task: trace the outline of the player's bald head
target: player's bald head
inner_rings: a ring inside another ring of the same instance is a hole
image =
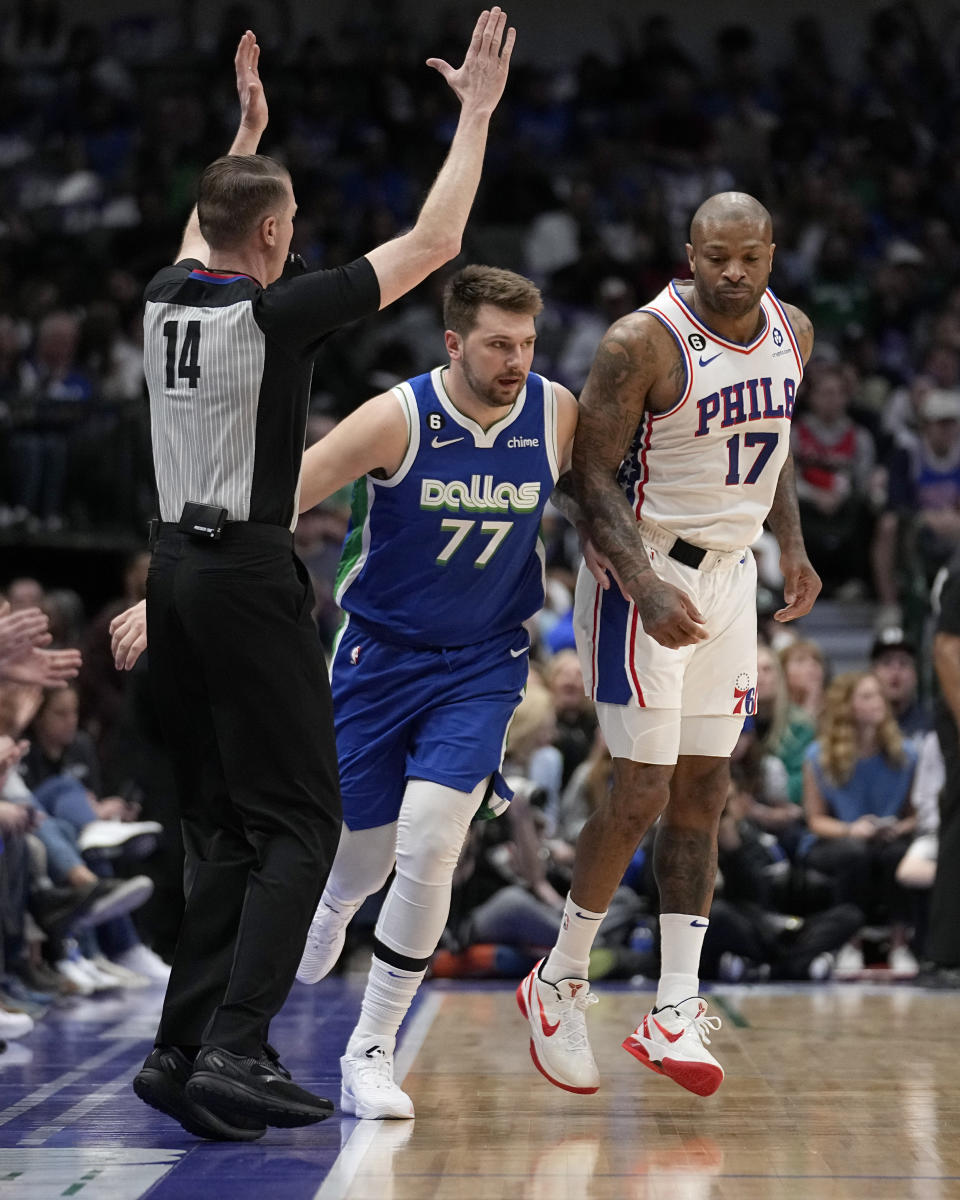
[[[772,239],[772,220],[769,212],[758,200],[746,193],[731,191],[715,194],[702,203],[693,216],[690,228],[690,238],[693,245],[701,243],[720,229],[738,226],[742,231],[751,230],[758,239],[770,243]]]

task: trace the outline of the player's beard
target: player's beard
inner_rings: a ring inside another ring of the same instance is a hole
[[[709,307],[726,317],[738,318],[746,315],[759,306],[766,284],[757,288],[749,288],[731,293],[722,286],[715,287],[708,292],[705,298]]]
[[[467,360],[463,358],[462,369],[464,377],[474,394],[481,402],[490,407],[497,408],[504,408],[511,407],[516,401],[526,382],[526,375],[521,379],[515,388],[506,389],[497,385],[496,377],[484,382],[474,371]]]

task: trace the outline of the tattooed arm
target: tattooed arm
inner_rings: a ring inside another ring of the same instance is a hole
[[[785,622],[803,616],[811,610],[822,586],[821,580],[808,559],[803,540],[797,496],[795,469],[792,453],[788,453],[780,474],[773,502],[767,520],[780,548],[780,565],[784,578],[784,593],[787,604],[773,615],[778,622]],[[808,361],[812,351],[814,337],[812,324],[807,316],[793,305],[785,307],[798,342],[804,364]]]
[[[574,488],[595,545],[612,564],[624,593],[636,603],[645,632],[669,649],[691,644],[706,637],[703,620],[689,596],[658,578],[650,565],[632,507],[617,481],[617,471],[632,441],[651,394],[659,388],[678,390],[679,384],[671,375],[683,370],[673,347],[667,346],[659,323],[647,314],[631,313],[611,326],[599,347],[581,397],[579,424],[573,447],[572,469]]]
[[[608,560],[598,552],[591,539],[584,515],[575,495],[570,468],[573,442],[578,420],[579,411],[576,399],[570,391],[561,385],[554,384],[557,401],[557,456],[560,473],[550,498],[551,503],[574,527],[579,535],[583,557],[587,568],[605,591],[610,588],[610,574],[617,578]]]

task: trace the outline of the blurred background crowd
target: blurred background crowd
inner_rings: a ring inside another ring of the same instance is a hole
[[[881,969],[899,978],[917,973],[934,865],[942,757],[932,727],[931,633],[937,592],[960,541],[960,14],[900,2],[871,9],[856,62],[834,43],[829,16],[791,15],[782,54],[771,59],[751,26],[717,21],[709,56],[688,45],[680,22],[657,10],[611,22],[608,54],[589,49],[546,67],[520,49],[492,128],[484,175],[460,260],[510,267],[531,276],[545,292],[534,368],[579,392],[604,328],[685,271],[688,218],[704,196],[730,187],[752,192],[772,210],[777,248],[771,287],[813,319],[817,344],[795,408],[793,444],[807,548],[826,585],[818,619],[787,635],[768,620],[780,601],[775,544],[760,540],[762,643],[759,701],[740,742],[721,840],[721,879],[704,961],[704,977],[822,977]],[[53,691],[0,682],[0,737],[32,748],[10,753],[0,801],[0,916],[4,932],[0,1011],[39,1015],[51,996],[162,977],[179,916],[179,853],[171,786],[141,665],[127,676],[112,670],[107,632],[110,617],[144,594],[146,525],[155,510],[140,346],[142,286],[175,252],[200,170],[228,145],[236,120],[232,51],[245,27],[258,31],[271,120],[262,148],[290,166],[299,204],[294,247],[312,267],[346,262],[409,225],[444,155],[456,115],[440,79],[421,65],[427,53],[458,62],[474,10],[452,6],[408,22],[388,4],[356,5],[330,31],[312,33],[287,6],[225,5],[211,34],[194,29],[195,10],[90,21],[59,0],[19,0],[0,21],[0,584],[14,611],[41,607],[56,645],[81,648],[84,664],[75,685]],[[520,786],[508,818],[475,828],[461,865],[448,938],[434,965],[436,974],[524,974],[538,946],[552,943],[576,836],[611,773],[572,649],[570,609],[580,547],[558,514],[545,523],[550,594],[536,626],[531,687],[510,736],[508,769]],[[442,359],[441,272],[386,313],[331,337],[315,370],[308,440],[317,439],[366,398]],[[596,951],[596,974],[656,974],[656,890],[641,846]],[[331,586],[348,515],[348,497],[338,495],[301,519],[296,543],[315,580],[320,635],[329,646],[339,618]],[[354,924],[346,957],[365,928]]]

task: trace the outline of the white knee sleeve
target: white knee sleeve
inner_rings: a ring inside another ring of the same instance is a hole
[[[470,794],[424,780],[411,780],[407,786],[397,826],[396,851],[396,876],[382,907],[375,936],[393,951],[415,960],[427,959],[435,951],[449,914],[452,877],[471,821],[484,796],[487,780],[482,781]]]
[[[380,890],[389,875],[394,863],[396,847],[397,827],[396,823],[352,832],[344,823],[334,861],[323,895],[335,909],[355,908],[368,896]]]

